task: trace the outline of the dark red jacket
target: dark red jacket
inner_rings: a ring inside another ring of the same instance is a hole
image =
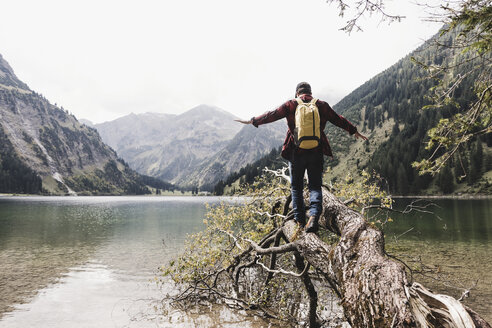
[[[255,127],[264,124],[273,122],[283,118],[287,118],[288,129],[281,153],[282,157],[288,160],[291,159],[292,152],[296,150],[296,146],[294,141],[295,119],[295,112],[298,104],[296,100],[293,99],[286,102],[276,109],[259,116],[253,118],[252,122]],[[357,128],[342,116],[337,114],[329,105],[329,104],[321,100],[317,100],[316,104],[318,108],[320,116],[321,140],[321,148],[324,155],[332,156],[332,151],[325,133],[324,132],[326,122],[329,121],[333,124],[348,131],[351,135],[357,132]],[[300,95],[301,99],[305,102],[309,102],[314,98],[310,95]]]

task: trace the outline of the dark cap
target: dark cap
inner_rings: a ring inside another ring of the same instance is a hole
[[[306,82],[301,82],[297,85],[296,90],[296,94],[311,94],[311,86]]]

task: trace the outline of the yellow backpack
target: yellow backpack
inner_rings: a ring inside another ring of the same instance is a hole
[[[294,135],[296,144],[299,148],[306,149],[312,149],[318,147],[320,140],[320,117],[318,108],[316,105],[317,98],[313,98],[309,103],[304,103],[301,98],[296,98],[298,103],[295,114],[295,131]]]

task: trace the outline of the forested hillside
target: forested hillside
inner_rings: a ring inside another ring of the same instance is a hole
[[[269,154],[272,149],[281,145],[285,133],[286,125],[284,121],[274,122],[274,123],[256,128],[250,125],[244,126],[228,144],[217,153],[202,163],[202,165],[189,176],[191,182],[194,182],[201,186],[202,190],[213,191],[215,185],[220,180],[232,173],[243,168],[251,167],[253,162],[261,159],[265,154]],[[232,123],[238,124],[236,121]]]
[[[361,86],[337,104],[334,109],[356,123],[362,131],[371,138],[363,147],[356,147],[351,140],[331,126],[327,130],[330,140],[334,140],[336,154],[346,154],[330,164],[336,173],[355,167],[375,171],[385,178],[390,191],[397,194],[448,193],[455,191],[466,192],[487,192],[490,188],[487,172],[492,169],[492,136],[488,135],[482,139],[470,140],[461,152],[456,155],[435,179],[429,175],[420,176],[412,166],[413,162],[426,158],[430,155],[430,150],[425,149],[428,130],[435,126],[440,119],[447,118],[467,107],[476,98],[473,89],[476,73],[466,75],[471,64],[458,67],[454,73],[466,76],[452,95],[453,101],[438,109],[422,109],[431,103],[432,89],[439,82],[428,78],[428,72],[412,60],[412,56],[425,63],[440,64],[444,62],[451,63],[459,56],[469,56],[451,47],[458,33],[454,32],[441,37],[436,36],[414,52]],[[436,39],[450,47],[434,47]]]
[[[41,177],[18,157],[12,144],[0,126],[0,193],[10,192],[19,193],[25,193],[36,194],[42,192],[42,182]]]
[[[430,151],[425,148],[429,130],[441,119],[450,117],[459,112],[475,99],[473,87],[477,73],[470,74],[468,70],[472,63],[458,67],[454,73],[465,76],[460,85],[453,92],[451,101],[441,108],[422,109],[434,102],[431,98],[433,89],[438,84],[437,80],[428,78],[429,73],[411,58],[415,58],[422,62],[435,64],[452,63],[459,56],[471,56],[450,46],[456,38],[458,31],[441,36],[437,35],[422,46],[352,92],[333,107],[335,111],[350,120],[363,134],[368,136],[369,140],[363,143],[350,136],[344,131],[328,123],[325,131],[333,150],[334,158],[326,160],[326,165],[330,167],[324,178],[325,181],[342,178],[347,174],[358,176],[356,172],[365,169],[380,175],[390,193],[403,195],[412,194],[487,193],[492,192],[492,135],[470,139],[452,158],[437,176],[421,175],[412,167],[412,163],[429,157]],[[248,174],[248,181],[259,168],[251,166],[246,170],[233,174],[216,187],[217,191],[221,191],[223,186]],[[450,47],[435,47],[437,41]],[[271,154],[256,163],[262,163],[273,156]]]
[[[282,147],[271,149],[269,154],[253,162],[248,164],[239,170],[228,175],[226,179],[218,181],[214,188],[214,193],[217,195],[223,195],[224,193],[233,194],[239,186],[245,183],[249,184],[253,183],[255,178],[261,175],[264,168],[277,169],[284,167],[286,165],[286,161],[280,156],[281,148]]]

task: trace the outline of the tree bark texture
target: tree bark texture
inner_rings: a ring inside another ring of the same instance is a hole
[[[348,322],[354,327],[366,328],[371,327],[379,328],[386,327],[439,327],[460,328],[491,327],[475,313],[450,296],[435,294],[417,283],[410,284],[403,264],[388,257],[385,253],[385,245],[383,233],[365,221],[361,214],[346,206],[324,187],[323,192],[323,211],[319,224],[340,236],[339,241],[333,245],[326,244],[314,233],[303,233],[293,242],[303,258],[324,275],[339,296]],[[296,225],[293,221],[288,221],[282,230],[290,241],[295,234]]]

